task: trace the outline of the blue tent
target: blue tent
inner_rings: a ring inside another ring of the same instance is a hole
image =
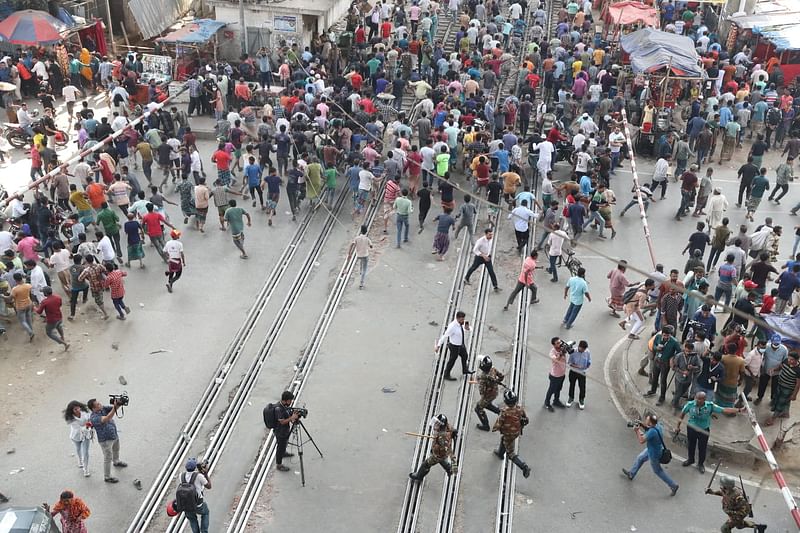
[[[164,37],[156,40],[163,43],[188,44],[203,44],[210,40],[216,33],[220,29],[228,23],[210,19],[196,19]]]

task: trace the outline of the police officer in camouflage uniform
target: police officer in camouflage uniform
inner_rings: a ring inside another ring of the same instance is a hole
[[[488,419],[485,410],[486,408],[496,414],[500,414],[500,409],[492,402],[498,396],[498,385],[502,382],[504,375],[495,369],[491,357],[487,356],[482,357],[479,367],[481,371],[477,378],[479,390],[481,396],[474,409],[481,423],[476,425],[479,430],[486,431],[490,430]]]
[[[500,431],[501,435],[501,441],[499,447],[494,453],[502,460],[506,455],[516,465],[522,469],[524,478],[528,478],[531,472],[530,468],[515,452],[515,441],[522,433],[523,427],[528,424],[529,420],[523,408],[517,404],[518,398],[515,392],[509,389],[504,394],[504,400],[506,407],[502,408],[500,413],[493,427],[492,431]]]
[[[443,414],[439,414],[434,419],[434,433],[432,437],[433,442],[431,448],[431,453],[415,473],[410,473],[409,476],[412,480],[418,481],[422,481],[429,472],[432,467],[437,464],[441,465],[448,475],[452,475],[454,471],[454,465],[451,464],[450,459],[452,455],[452,441],[457,435],[457,430],[452,429],[448,424],[447,417]]]
[[[706,494],[712,494],[722,497],[722,509],[729,518],[721,527],[720,531],[723,533],[731,533],[733,528],[739,529],[752,528],[758,533],[763,533],[767,527],[765,524],[757,524],[748,519],[751,512],[751,505],[740,489],[736,485],[735,481],[731,476],[722,475],[720,478],[720,490],[716,491],[710,488],[706,489]]]

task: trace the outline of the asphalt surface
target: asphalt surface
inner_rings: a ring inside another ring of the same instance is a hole
[[[0,490],[22,505],[55,500],[62,489],[71,488],[86,500],[93,512],[88,524],[91,531],[122,531],[144,497],[131,483],[139,478],[147,490],[273,264],[294,230],[283,198],[275,226],[268,228],[263,214],[255,212],[254,227],[246,230],[249,261],[241,261],[230,239],[210,218],[206,235],[185,229],[187,268],[173,295],[165,292],[161,262],[147,246],[146,269],[132,268],[126,282],[131,315],[126,323],[98,321],[88,305],[66,331],[74,346],[66,356],[42,334],[30,346],[15,325],[0,343],[0,371],[8,379],[0,447],[12,454],[1,454]],[[305,449],[306,486],[301,488],[296,457],[290,473],[272,472],[251,523],[255,530],[390,531],[396,527],[415,441],[402,433],[418,429],[433,360],[433,345],[442,325],[458,247],[454,242],[446,262],[438,262],[429,254],[438,208],[433,207],[425,231],[419,236],[413,215],[410,246],[393,249],[393,225],[384,239],[379,218],[371,234],[375,247],[364,291],[351,281],[324,342],[301,402],[311,411],[305,423],[324,454],[323,460],[309,444]],[[531,419],[518,451],[534,469],[530,479],[517,478],[514,528],[521,531],[717,531],[723,519],[718,498],[702,495],[711,473],[681,468],[678,459],[667,470],[682,487],[675,498],[645,466],[633,484],[621,475],[641,448],[613,402],[602,371],[607,352],[622,334],[606,311],[607,273],[615,265],[601,255],[625,259],[646,272],[651,268],[638,217],[633,210],[616,221],[618,238],[603,242],[587,231],[577,253],[587,270],[593,301],[585,306],[571,332],[558,328],[566,308],[562,284],[550,284],[543,271],[537,271],[540,299],[531,316],[524,404]],[[356,226],[344,212],[289,321],[213,477],[214,489],[207,492],[213,531],[220,531],[264,435],[260,409],[281,394],[318,315]],[[126,469],[118,471],[121,483],[111,487],[102,482],[101,453],[95,442],[90,451],[93,477],[81,477],[60,411],[70,399],[100,398],[127,389],[132,402],[119,426]],[[484,532],[493,528],[500,462],[490,453],[498,438],[470,429],[456,527],[460,531]],[[547,412],[541,406],[547,383],[549,338],[588,339],[593,358],[585,410]],[[520,269],[509,221],[501,223],[495,265],[504,293],[491,293],[483,348],[502,368],[510,351],[514,317],[501,309]],[[682,268],[686,257],[679,255],[697,219],[672,220],[679,201],[677,185],[671,182],[666,201],[653,204],[648,213],[658,258],[668,268]],[[758,519],[766,519],[772,531],[795,531],[782,499],[768,477],[761,490],[751,484]],[[786,212],[797,196],[793,188],[780,208],[764,202],[755,220],[770,216],[785,227],[781,256],[789,256],[793,220]],[[436,518],[443,471],[435,468],[426,480],[420,530],[425,531]],[[735,208],[735,165],[715,166],[715,181],[729,198],[732,229],[744,220],[744,210]],[[621,208],[631,197],[628,166],[611,180]],[[25,183],[28,167],[24,161],[0,170],[2,184]],[[265,332],[283,295],[277,294],[256,329]],[[457,398],[456,386],[446,385],[443,411],[452,410]],[[241,358],[248,363],[262,339],[255,335]],[[474,306],[474,287],[467,290],[464,308],[469,314]],[[243,368],[235,368],[225,390],[235,385]],[[640,172],[648,179],[652,162],[640,161]],[[200,144],[208,168],[212,144]],[[182,226],[178,208],[169,207],[171,218]],[[780,160],[770,152],[766,166],[775,168]],[[753,477],[730,464],[727,471]],[[202,442],[191,453],[202,455]]]

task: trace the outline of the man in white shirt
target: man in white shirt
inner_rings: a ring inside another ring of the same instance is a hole
[[[26,132],[29,136],[33,137],[34,133],[32,127],[33,120],[28,112],[27,104],[24,101],[20,106],[17,112],[17,117],[18,123],[21,129]]]
[[[69,126],[71,127],[74,116],[74,105],[78,97],[82,95],[81,91],[78,89],[67,80],[67,85],[62,88],[62,95],[64,98],[69,119]]]
[[[500,291],[495,273],[493,267],[491,253],[493,234],[493,230],[489,228],[484,230],[484,236],[477,240],[473,248],[473,263],[465,275],[464,283],[468,285],[471,283],[469,279],[473,272],[483,265],[489,274],[493,287],[496,292]]]
[[[659,185],[661,188],[661,194],[660,198],[662,201],[665,197],[668,182],[667,178],[669,170],[669,161],[672,157],[666,154],[666,156],[658,159],[655,165],[652,183],[650,184],[649,189],[654,192]]]
[[[109,236],[99,231],[95,233],[97,240],[97,246],[102,262],[109,262],[113,263],[116,257],[116,253],[112,242]]]
[[[114,117],[111,123],[112,131],[116,132],[121,130],[127,126],[129,121],[126,117],[121,115],[117,112],[113,112]]]
[[[561,257],[564,243],[569,237],[567,233],[559,228],[561,227],[557,222],[554,226],[555,229],[549,234],[547,239],[549,266],[546,271],[551,274],[551,282],[558,282],[558,278],[556,262]]]
[[[365,225],[361,225],[360,234],[354,239],[353,244],[355,249],[357,261],[359,262],[360,268],[360,282],[359,289],[363,289],[366,274],[368,267],[369,251],[372,247],[372,243],[367,234],[369,228]]]
[[[625,135],[621,133],[620,129],[617,125],[609,136],[609,144],[611,152],[611,173],[615,173],[615,168],[620,166],[621,147],[625,143],[626,139]]]
[[[56,274],[64,290],[65,295],[70,296],[71,292],[71,277],[69,271],[70,266],[72,265],[71,254],[60,241],[53,244],[54,251],[46,261]],[[2,248],[1,243],[0,248]]]
[[[44,62],[40,61],[34,59],[35,63],[33,65],[31,69],[32,73],[42,79],[42,81],[49,81],[49,75],[47,71],[47,67]]]
[[[4,230],[0,230],[0,254],[8,250],[16,252],[16,245],[13,240],[14,236],[11,232]]]
[[[521,254],[528,243],[529,237],[529,224],[532,219],[533,221],[534,213],[528,207],[528,201],[523,199],[520,205],[514,208],[508,216],[513,221],[517,243],[517,251]]]
[[[537,168],[540,174],[541,175],[545,175],[551,170],[552,164],[552,157],[555,151],[555,148],[552,142],[546,140],[533,147],[539,152],[539,157],[537,163]]]
[[[465,321],[465,313],[457,310],[456,317],[447,327],[443,335],[439,338],[435,344],[434,353],[438,354],[440,348],[446,339],[449,353],[449,357],[445,368],[444,379],[451,381],[455,381],[457,379],[452,377],[450,373],[457,358],[461,357],[462,369],[462,374],[467,375],[474,374],[474,370],[470,370],[467,366],[467,359],[468,353],[465,344],[465,332],[471,331],[469,323]]]
[[[169,293],[173,293],[173,284],[181,277],[183,267],[185,267],[185,257],[182,244],[180,240],[181,234],[179,230],[173,229],[170,233],[171,239],[163,247],[163,252],[167,255],[168,261],[168,281],[166,285]]]
[[[36,261],[29,259],[24,262],[24,268],[30,278],[31,291],[31,295],[37,304],[41,303],[45,296],[42,290],[47,284],[43,269]]]

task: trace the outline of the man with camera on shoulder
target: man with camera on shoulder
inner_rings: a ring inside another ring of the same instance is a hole
[[[119,480],[115,477],[111,476],[111,465],[120,468],[128,467],[126,463],[119,460],[119,440],[116,425],[113,419],[116,414],[119,407],[123,404],[123,397],[115,397],[113,400],[113,405],[104,405],[96,399],[91,399],[86,403],[91,411],[90,422],[96,433],[98,442],[102,450],[104,457],[104,481],[108,483],[117,483]]]
[[[175,503],[178,511],[183,511],[193,533],[208,533],[209,523],[209,509],[207,504],[204,500],[204,489],[212,489],[206,462],[198,463],[196,459],[190,457],[185,466],[185,471],[180,474]]]
[[[277,442],[276,459],[276,468],[280,471],[289,471],[290,468],[282,464],[283,457],[291,457],[294,455],[286,451],[289,438],[292,430],[292,426],[299,418],[300,412],[292,409],[291,405],[294,399],[294,394],[290,391],[283,391],[280,403],[275,405],[275,419],[277,423],[273,431]]]

